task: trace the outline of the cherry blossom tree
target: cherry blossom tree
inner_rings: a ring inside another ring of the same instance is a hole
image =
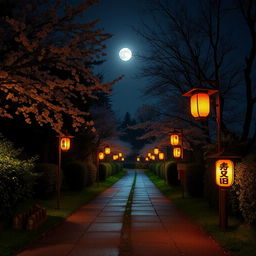
[[[104,51],[105,47],[104,42],[112,36],[97,28],[98,20],[83,22],[76,17],[86,13],[91,6],[100,1],[94,0],[85,0],[77,5],[69,5],[62,0],[45,0],[37,1],[27,0],[20,3],[7,15],[0,18],[0,111],[1,117],[13,118],[17,115],[22,115],[27,123],[36,122],[40,125],[49,125],[57,132],[61,134],[65,116],[70,119],[74,130],[92,125],[88,119],[89,113],[77,107],[76,102],[81,101],[86,105],[90,98],[97,98],[96,93],[101,91],[109,93],[112,85],[122,77],[108,83],[104,83],[93,73],[93,65],[100,61],[105,55]]]

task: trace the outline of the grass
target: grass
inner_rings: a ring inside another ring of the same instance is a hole
[[[218,226],[218,212],[210,208],[209,207],[205,199],[201,198],[194,198],[186,196],[182,199],[182,191],[181,187],[172,187],[168,185],[160,178],[155,175],[150,171],[146,171],[146,173],[153,183],[181,210],[194,221],[200,225],[200,226],[226,249],[230,251],[235,255],[244,256],[255,256],[256,250],[256,229],[248,225],[243,224],[237,219],[233,217],[229,217],[229,226],[226,231],[222,231]]]
[[[40,200],[27,202],[27,204],[22,206],[24,209],[35,203],[39,204],[43,207],[47,208],[47,212],[48,218],[44,225],[43,225],[37,230],[30,231],[24,230],[16,230],[10,227],[6,227],[0,228],[0,256],[10,256],[14,254],[23,248],[37,238],[43,233],[45,232],[62,221],[67,217],[73,212],[94,198],[99,194],[112,185],[125,175],[127,171],[122,171],[112,176],[108,177],[104,182],[100,182],[99,185],[95,184],[79,192],[63,192],[61,196],[61,201],[60,203],[61,209],[59,210],[56,209],[56,199],[54,198],[47,200]]]

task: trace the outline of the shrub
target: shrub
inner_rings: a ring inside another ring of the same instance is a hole
[[[235,176],[235,185],[233,189],[235,189],[236,194],[238,198],[239,206],[239,208],[244,219],[247,223],[252,224],[256,224],[256,185],[255,187],[256,181],[256,164],[254,161],[248,160],[244,160],[243,162],[239,163],[236,165]]]
[[[210,207],[217,209],[218,207],[218,202],[219,192],[218,187],[215,182],[215,161],[211,159],[206,161],[205,165],[204,184],[204,193],[205,197],[207,200]]]
[[[204,166],[196,163],[191,163],[186,165],[185,185],[185,189],[188,194],[195,197],[203,196],[203,186],[204,170]]]
[[[56,164],[46,163],[37,163],[35,167],[35,171],[38,175],[38,177],[36,180],[34,188],[36,198],[45,199],[49,198],[54,195],[54,194],[56,190],[56,174],[58,166]],[[62,174],[61,177],[62,179]]]
[[[80,190],[84,188],[88,183],[88,170],[86,164],[82,162],[78,161],[74,161],[66,164],[63,169],[64,176],[65,182],[70,190]]]
[[[33,192],[33,186],[36,175],[32,171],[34,167],[35,158],[24,160],[19,159],[23,150],[15,149],[12,143],[2,138],[0,141],[0,206],[0,218],[5,219],[5,220],[10,218],[14,215],[16,210],[21,203],[32,196]]]
[[[165,174],[167,179],[167,183],[170,185],[175,185],[173,186],[180,184],[180,180],[179,182],[178,177],[177,164],[175,162],[171,161],[170,162],[166,162],[165,165]]]
[[[112,167],[111,164],[106,162],[103,162],[99,164],[99,179],[100,181],[104,181],[109,175],[110,177],[112,170],[111,172]]]
[[[92,184],[96,181],[97,169],[96,165],[95,164],[91,162],[87,162],[86,164],[88,171],[88,185]]]

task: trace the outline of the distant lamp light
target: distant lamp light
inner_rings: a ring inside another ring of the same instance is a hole
[[[125,160],[123,156],[121,159],[121,161],[124,161]]]
[[[124,155],[121,153],[118,154],[120,158],[121,157]]]
[[[154,148],[154,154],[157,155],[159,154],[159,148],[155,147],[157,148]]]
[[[113,160],[117,160],[119,158],[118,155],[113,155]]]
[[[155,161],[154,160],[156,159],[155,156],[156,155],[151,155],[151,160]]]
[[[180,147],[174,147],[173,150],[173,154],[174,158],[181,158],[182,156],[182,148]]]
[[[170,142],[172,146],[176,146],[180,144],[180,139],[178,134],[171,134],[170,138]]]
[[[140,157],[137,157],[136,160],[138,162],[140,162]]]
[[[104,150],[105,154],[108,155],[111,153],[111,150],[109,146],[106,146]]]
[[[62,137],[60,141],[60,146],[61,150],[66,151],[68,151],[70,148],[70,138],[68,137]]]
[[[102,152],[100,152],[98,156],[99,160],[103,160],[105,158],[105,154]]]
[[[151,157],[151,153],[149,153],[147,154],[149,158]]]
[[[229,187],[233,185],[234,181],[234,165],[233,161],[225,159],[219,159],[221,160],[217,160],[215,164],[216,170],[216,184],[221,187]]]
[[[164,153],[160,152],[159,155],[159,160],[164,160],[165,156]]]
[[[149,161],[149,157],[147,157],[146,156],[145,161]]]

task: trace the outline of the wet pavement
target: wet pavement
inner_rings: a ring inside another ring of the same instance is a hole
[[[81,208],[72,215],[62,224],[53,229],[44,236],[36,241],[22,252],[18,253],[17,256],[126,256],[130,255],[135,256],[213,256],[222,256],[227,255],[220,246],[197,225],[175,208],[175,207],[154,185],[143,172],[137,171],[136,182],[134,186],[132,201],[128,201],[132,209],[128,213],[126,208],[133,183],[135,172],[131,170],[127,175],[105,191],[91,202]],[[124,220],[128,221],[126,225],[122,225]],[[124,241],[126,242],[125,247],[122,246]]]

